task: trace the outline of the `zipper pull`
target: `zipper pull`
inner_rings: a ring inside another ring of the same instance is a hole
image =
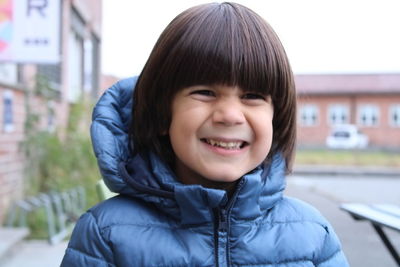
[[[220,215],[219,222],[218,230],[223,232],[227,231],[227,213],[225,209],[221,209],[220,211]]]

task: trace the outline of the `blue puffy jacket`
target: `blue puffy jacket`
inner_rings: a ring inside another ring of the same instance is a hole
[[[210,189],[197,185],[185,185],[178,182],[173,173],[154,155],[144,158],[138,156],[132,157],[129,151],[127,131],[130,121],[131,101],[135,78],[119,81],[102,96],[94,111],[91,132],[94,149],[105,182],[111,190],[120,194],[93,207],[81,217],[75,228],[61,265],[66,267],[79,266],[175,266],[253,266],[306,267],[310,266],[329,267],[344,267],[348,265],[338,239],[329,223],[313,208],[302,202],[282,195],[285,185],[284,168],[284,161],[279,154],[274,157],[270,166],[264,169],[260,167],[241,178],[234,195],[228,200],[225,190]]]

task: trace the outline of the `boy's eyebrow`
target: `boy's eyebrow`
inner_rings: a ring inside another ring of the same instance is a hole
[[[240,89],[244,92],[250,93],[254,93],[261,94],[267,96],[267,95],[271,95],[273,93],[269,90],[264,90],[248,89]]]
[[[186,90],[201,89],[213,89],[214,87],[210,85],[190,85],[192,86],[184,87],[180,90],[184,91]]]

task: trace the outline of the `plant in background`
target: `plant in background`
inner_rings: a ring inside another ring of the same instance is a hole
[[[58,191],[64,191],[72,187],[79,185],[84,186],[87,190],[88,200],[90,205],[94,204],[97,200],[95,194],[95,185],[100,176],[92,149],[91,143],[87,127],[84,131],[82,125],[90,124],[82,121],[88,111],[87,105],[82,102],[72,105],[71,107],[69,125],[61,140],[58,131],[52,132],[38,129],[38,127],[31,127],[27,133],[22,146],[26,159],[27,167],[26,167],[29,184],[27,193],[31,196],[40,192]],[[34,122],[27,122],[27,124],[35,125],[39,115],[31,115],[29,119]]]
[[[46,193],[51,192],[62,192],[77,186],[84,186],[86,193],[87,207],[94,205],[98,200],[95,186],[100,177],[95,157],[93,153],[89,135],[90,113],[93,105],[88,101],[83,99],[77,103],[71,105],[70,109],[68,125],[65,132],[61,133],[57,130],[53,131],[39,127],[40,121],[44,114],[35,113],[31,109],[30,99],[28,96],[26,103],[27,116],[25,124],[25,140],[21,143],[21,147],[24,154],[26,163],[25,196],[35,196],[42,192]],[[41,238],[43,235],[43,228],[45,228],[43,214],[36,214],[29,219],[30,228],[33,233],[32,237]],[[35,85],[43,87],[35,90],[41,92],[42,96],[49,96],[48,90],[50,90],[48,84],[43,78]],[[52,97],[46,98],[48,100],[54,99]]]

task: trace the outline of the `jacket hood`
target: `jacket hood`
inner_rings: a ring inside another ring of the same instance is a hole
[[[147,157],[137,155],[133,156],[129,148],[128,131],[131,120],[132,96],[137,77],[120,81],[107,90],[100,99],[94,109],[92,118],[91,133],[93,148],[98,161],[99,168],[105,182],[111,191],[137,198],[153,204],[176,219],[185,224],[195,224],[212,222],[212,209],[225,207],[228,203],[228,197],[224,190],[205,188],[199,185],[184,185],[177,180],[174,173],[156,155],[149,153]],[[240,179],[233,198],[230,214],[235,220],[244,220],[261,216],[274,206],[276,202],[282,198],[285,182],[285,162],[280,154],[274,156],[269,166],[257,168]]]

